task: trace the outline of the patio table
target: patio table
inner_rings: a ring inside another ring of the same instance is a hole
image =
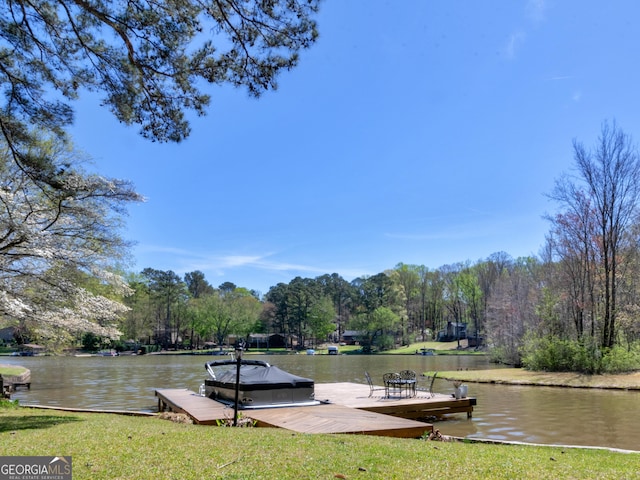
[[[383,377],[387,397],[391,396],[391,392],[397,390],[402,398],[404,390],[407,399],[410,396],[415,396],[417,379],[405,378],[398,373],[386,373]]]

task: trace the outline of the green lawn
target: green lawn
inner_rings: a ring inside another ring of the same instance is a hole
[[[474,354],[485,354],[485,352],[466,349],[458,349],[458,341],[448,342],[442,342],[431,341],[427,342],[420,342],[383,352],[386,354],[414,354],[423,348],[435,350],[435,354],[463,354],[467,355]],[[462,342],[464,346],[467,342]]]
[[[490,383],[502,383],[524,385],[554,386],[584,388],[604,388],[640,390],[640,372],[636,372],[624,374],[589,375],[570,372],[537,372],[525,370],[521,368],[501,368],[497,369],[454,371],[445,371],[437,373],[440,378],[460,380],[467,382]]]
[[[73,479],[326,479],[340,478],[353,479],[441,479],[445,478],[474,479],[557,479],[561,478],[604,479],[636,478],[640,455],[602,450],[415,440],[355,435],[306,435],[270,428],[227,428],[174,423],[153,417],[135,417],[101,414],[85,414],[0,406],[0,455],[71,455],[73,460]]]

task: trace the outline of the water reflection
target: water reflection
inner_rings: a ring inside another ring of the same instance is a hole
[[[470,384],[468,394],[478,399],[471,421],[464,415],[455,415],[437,425],[444,434],[466,437],[554,444],[593,445],[640,450],[640,416],[633,414],[640,410],[640,393],[609,390]],[[32,370],[32,390],[18,390],[14,395],[22,403],[84,408],[155,411],[157,407],[154,391],[158,388],[186,388],[197,391],[206,374],[203,364],[213,358],[208,356],[166,356],[148,355],[136,357],[1,357],[0,363],[21,364]],[[409,368],[419,372],[487,368],[497,368],[482,357],[457,356],[382,356],[275,355],[257,357],[298,375],[312,378],[317,382],[350,382],[365,383],[364,372],[368,370],[375,382],[380,382],[383,373]],[[438,378],[434,386],[435,391],[446,393],[453,391],[450,382]]]

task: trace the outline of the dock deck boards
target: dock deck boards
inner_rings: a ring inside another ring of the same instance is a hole
[[[175,412],[183,413],[189,415],[195,423],[209,425],[216,424],[218,420],[223,420],[229,417],[229,411],[232,418],[234,411],[223,404],[201,396],[194,392],[187,389],[157,389],[155,394],[158,399],[158,408],[160,412],[169,409]]]
[[[362,434],[408,438],[419,438],[426,432],[431,432],[434,427],[430,424],[352,408],[333,404],[323,404],[315,406],[278,408],[254,410],[249,413],[245,412],[244,415],[249,416],[258,422],[256,426],[267,426],[283,428],[296,432],[313,434],[324,433],[337,433]]]
[[[402,398],[378,396],[369,396],[370,390],[367,385],[346,382],[315,385],[315,398],[324,403],[316,406],[282,407],[242,410],[243,416],[254,419],[258,426],[266,426],[282,428],[301,433],[345,433],[379,435],[408,438],[417,438],[434,429],[431,424],[415,420],[455,413],[466,413],[470,417],[476,399],[470,398],[456,400],[450,396],[438,394],[432,397],[422,391],[414,398]],[[196,423],[210,425],[233,417],[233,409],[220,403],[185,389],[157,389],[156,393],[160,411],[167,409],[189,415]]]
[[[352,408],[408,418],[419,418],[440,417],[444,415],[459,413],[466,413],[470,419],[476,402],[475,398],[456,399],[449,395],[435,393],[432,398],[427,392],[418,391],[416,397],[386,397],[382,395],[370,395],[370,389],[368,385],[346,382],[338,383],[315,384],[315,395],[316,399],[346,406]]]

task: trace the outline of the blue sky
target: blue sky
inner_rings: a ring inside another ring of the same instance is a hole
[[[265,293],[276,283],[335,272],[347,279],[379,273],[401,262],[436,268],[446,264],[484,259],[501,250],[515,257],[539,254],[550,225],[541,217],[557,208],[546,196],[561,173],[570,171],[573,160],[572,140],[593,146],[604,120],[615,120],[620,128],[637,139],[640,126],[638,1],[531,0],[435,1],[329,0],[320,6],[318,43],[303,53],[298,68],[279,77],[279,89],[252,100],[245,91],[226,87],[211,87],[212,102],[207,116],[193,119],[191,136],[180,144],[154,144],[138,136],[137,128],[121,126],[92,96],[78,101],[76,123],[71,133],[77,146],[93,157],[96,170],[108,176],[130,179],[148,202],[131,207],[124,236],[135,242],[133,272],[147,267],[184,273],[200,269],[214,287],[226,281]]]

